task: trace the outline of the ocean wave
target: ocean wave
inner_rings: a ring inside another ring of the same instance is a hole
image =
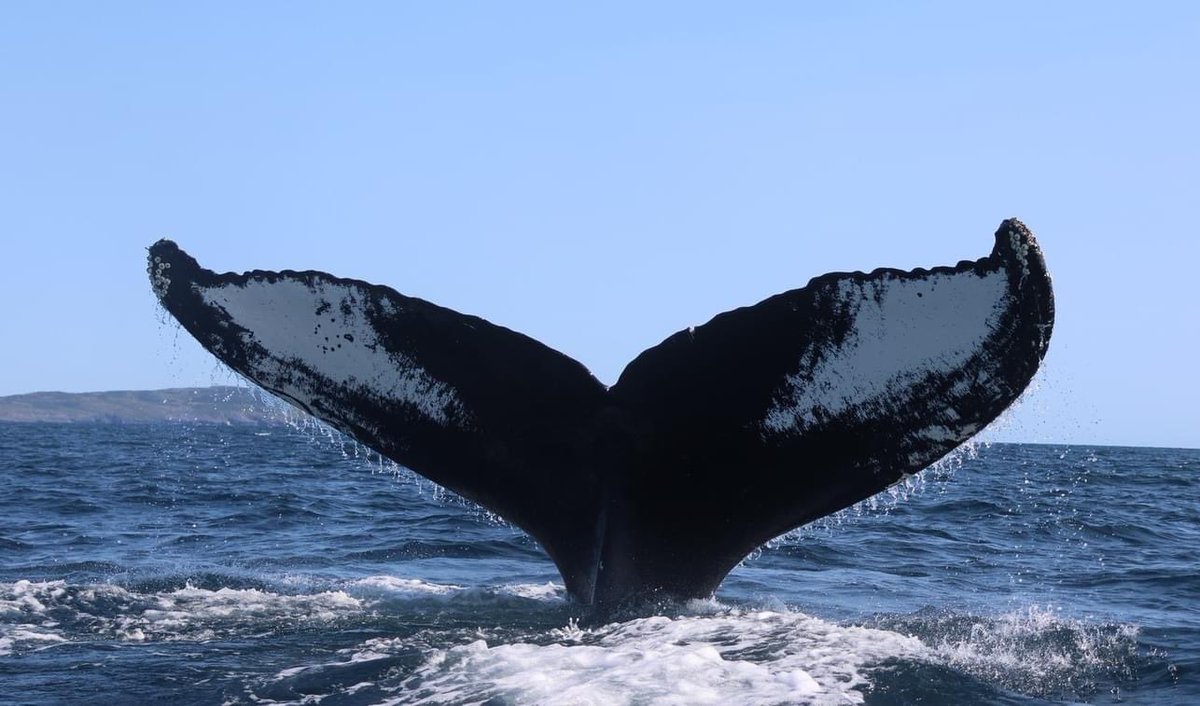
[[[252,588],[220,588],[215,590],[190,586],[154,593],[142,593],[112,584],[70,585],[63,581],[37,582],[22,580],[11,584],[0,584],[0,618],[9,629],[14,625],[39,625],[46,629],[41,634],[60,642],[103,639],[120,641],[181,640],[203,641],[217,636],[261,631],[274,625],[294,625],[298,623],[326,623],[362,610],[363,602],[342,591],[329,591],[313,594],[288,595]]]
[[[434,583],[419,579],[383,575],[367,577],[350,582],[348,585],[357,589],[373,589],[393,595],[405,595],[429,597],[438,596],[461,603],[497,600],[502,600],[506,597],[535,601],[565,603],[567,598],[564,586],[553,582],[512,584],[486,587],[466,587],[453,584]]]
[[[956,669],[999,687],[1028,695],[1071,698],[1087,697],[1133,678],[1145,657],[1139,653],[1139,627],[1128,624],[1091,623],[1066,617],[1051,608],[1032,606],[996,616],[981,616],[945,611],[928,611],[906,616],[881,617],[871,622],[877,627],[911,634],[928,646],[930,653],[927,659]]]
[[[498,628],[424,632],[401,638],[374,638],[340,651],[338,659],[283,670],[251,691],[253,695],[296,704],[317,694],[345,694],[338,684],[354,684],[364,703],[424,705],[502,703],[576,704],[861,704],[884,682],[891,693],[937,687],[928,680],[940,680],[961,694],[966,682],[984,699],[996,699],[1005,693],[1057,698],[1088,698],[1112,683],[1131,679],[1146,656],[1138,654],[1137,627],[1088,624],[1036,608],[992,618],[950,613],[885,617],[864,625],[832,622],[774,605],[766,611],[708,601],[689,604],[690,614],[649,616],[584,629],[576,623],[517,637]]]
[[[206,575],[199,583],[167,577],[141,581],[132,587],[107,583],[73,584],[63,580],[45,581],[21,580],[0,585],[0,644],[5,654],[76,641],[200,641],[351,620],[371,621],[378,612],[403,612],[404,605],[430,601],[468,613],[484,607],[534,607],[538,604],[566,604],[565,590],[558,584],[515,584],[490,587],[466,587],[395,576],[374,576],[348,581],[315,581],[307,578],[279,581],[281,588],[273,589],[265,583],[227,576],[228,585],[220,586],[221,577]]]
[[[356,694],[356,702],[387,704],[444,704],[506,702],[550,704],[861,703],[882,683],[891,694],[905,691],[894,681],[970,680],[992,696],[1005,692],[1052,698],[1090,698],[1106,688],[1138,678],[1137,671],[1158,656],[1141,654],[1135,625],[1086,623],[1037,606],[993,617],[938,610],[877,617],[860,623],[831,621],[801,613],[772,600],[756,606],[732,606],[713,600],[671,606],[669,615],[655,615],[581,628],[569,612],[551,611],[559,627],[546,626],[547,606],[569,606],[563,586],[552,583],[472,587],[401,576],[378,575],[333,582],[296,577],[287,588],[169,586],[144,592],[112,584],[72,585],[64,581],[0,583],[0,656],[24,654],[75,642],[201,642],[277,632],[344,629],[348,639],[364,630],[377,635],[337,651],[337,659],[290,666],[247,687],[249,696],[296,704],[316,694]],[[437,621],[418,620],[421,605],[435,607]],[[526,620],[499,619],[515,611]]]
[[[27,624],[4,625],[0,623],[0,656],[8,656],[15,652],[27,653],[65,642],[66,638],[42,626]]]
[[[282,671],[255,694],[277,698],[312,688],[313,682],[348,683],[351,672],[358,691],[367,685],[379,694],[372,704],[538,703],[543,704],[625,704],[786,703],[831,704],[861,703],[869,684],[864,668],[901,655],[916,658],[929,652],[919,640],[895,632],[859,626],[843,626],[799,613],[743,610],[703,603],[692,606],[700,615],[646,617],[583,630],[574,623],[517,641],[505,641],[485,630],[461,632],[457,646],[431,645],[429,639],[372,639],[343,652],[339,661]],[[422,659],[400,679],[390,672],[398,661],[411,661],[416,654]]]

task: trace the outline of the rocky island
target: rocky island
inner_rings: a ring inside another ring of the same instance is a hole
[[[0,423],[104,423],[127,424],[178,422],[239,424],[270,424],[283,422],[287,413],[278,402],[262,400],[255,392],[245,388],[228,386],[153,390],[70,393],[60,392],[40,392],[0,397]]]

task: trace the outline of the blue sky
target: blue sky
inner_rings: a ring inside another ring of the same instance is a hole
[[[144,272],[145,247],[169,236],[214,270],[316,268],[381,283],[533,335],[583,362],[608,383],[635,354],[677,330],[836,270],[931,266],[984,256],[1001,219],[1020,216],[1038,235],[1055,282],[1058,310],[1055,338],[1037,387],[992,435],[1006,440],[1200,446],[1196,208],[1200,203],[1200,4],[1072,2],[940,3],[609,3],[593,9],[574,3],[26,3],[0,5],[0,300],[5,328],[0,393],[148,388],[225,382],[210,358],[157,311]]]

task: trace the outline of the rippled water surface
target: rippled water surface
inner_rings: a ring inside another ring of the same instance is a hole
[[[962,455],[881,497],[773,542],[731,574],[712,601],[656,606],[609,624],[596,621],[566,599],[552,564],[525,535],[314,427],[0,425],[0,703],[339,704],[893,704],[1200,703],[1200,450],[995,445]]]

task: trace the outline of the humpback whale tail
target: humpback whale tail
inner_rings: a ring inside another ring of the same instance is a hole
[[[609,389],[578,362],[522,334],[383,287],[314,271],[213,273],[166,239],[149,248],[149,276],[160,303],[209,351],[243,376],[395,461],[502,516],[534,537],[555,562],[572,597],[585,603],[611,605],[640,596],[706,597],[744,556],[779,534],[862,500],[941,458],[998,416],[1025,389],[1045,354],[1053,321],[1052,290],[1040,249],[1024,224],[1011,219],[1001,223],[990,255],[952,267],[826,274],[794,289],[672,335],[633,360]]]

